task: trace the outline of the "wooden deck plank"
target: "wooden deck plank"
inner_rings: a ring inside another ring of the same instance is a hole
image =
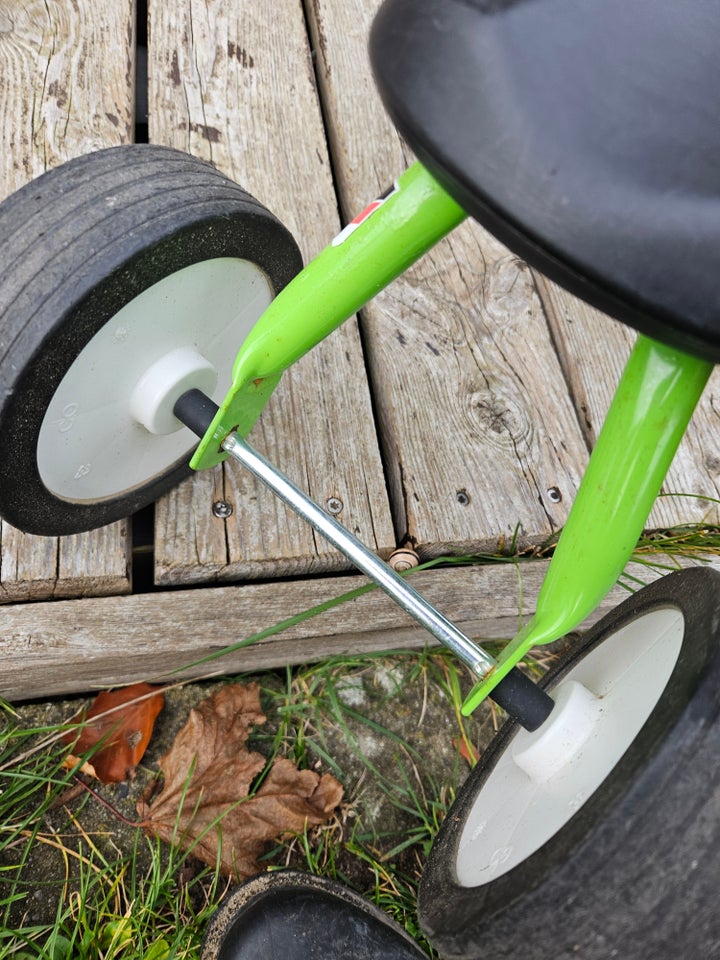
[[[635,338],[634,332],[583,303],[543,277],[537,276],[538,288],[554,331],[566,378],[577,407],[589,448],[593,446]],[[662,489],[663,494],[687,494],[691,496],[660,496],[648,520],[647,529],[663,529],[686,524],[720,524],[720,504],[711,501],[720,499],[720,456],[717,439],[720,435],[720,371],[715,370],[674,459]]]
[[[528,268],[474,223],[465,224],[372,302],[362,315],[397,529],[406,531],[425,556],[446,551],[488,550],[517,536],[521,542],[541,542],[563,524],[588,455],[565,388],[540,303]],[[366,52],[368,30],[378,2],[311,0],[309,14],[345,219],[349,218],[386,187],[412,159],[388,121],[372,84]]]
[[[174,4],[151,0],[149,54],[150,139],[192,152],[213,162],[266,204],[291,228],[307,258],[319,251],[339,230],[338,214],[314,79],[303,11],[299,0],[279,0],[271,5],[241,0],[230,7],[220,0]],[[340,518],[374,549],[387,553],[395,544],[357,327],[351,321],[293,368],[285,378],[252,436],[255,445],[321,504],[336,496],[345,505]],[[231,466],[211,476],[196,477],[158,504],[156,527],[156,580],[160,585],[294,574],[348,567],[345,561],[250,478]],[[222,497],[235,509],[229,521],[213,517],[212,501]]]
[[[468,223],[367,308],[364,322],[396,525],[393,532],[357,328],[349,323],[291,371],[255,431],[253,441],[321,503],[333,495],[345,503],[341,518],[370,545],[384,553],[407,531],[425,554],[485,549],[520,530],[520,540],[541,540],[563,522],[631,336],[532,273],[477,226]],[[309,258],[338,230],[334,174],[346,221],[412,160],[381,108],[368,71],[364,45],[377,0],[305,0],[317,62],[334,170],[328,158],[301,0],[279,0],[274,4],[189,0],[179,5],[150,0],[150,137],[209,158],[269,205],[294,231]],[[72,693],[138,679],[173,678],[172,670],[365,582],[356,575],[104,597],[129,590],[123,523],[88,536],[56,540],[27,537],[4,525],[0,545],[0,600],[55,599],[51,602],[5,604],[0,610],[1,696],[16,699]],[[69,156],[131,138],[134,0],[99,5],[89,0],[31,0],[18,9],[9,3],[0,9],[0,197]],[[302,574],[343,567],[343,562],[247,475],[232,468],[198,475],[157,507],[157,580],[168,585]],[[429,637],[377,591],[218,662],[221,671],[255,670],[350,652],[425,646]],[[489,640],[509,638],[532,615],[546,562],[422,572],[413,583],[469,634]],[[716,375],[666,488],[718,496]],[[660,502],[653,524],[718,520],[716,504],[669,500]],[[223,498],[235,508],[230,522],[212,516],[212,503]],[[617,587],[593,615],[594,620],[627,595]],[[660,571],[632,565],[629,572],[647,583]]]
[[[132,138],[134,75],[134,0],[99,5],[91,0],[78,0],[71,4],[58,0],[30,0],[22,4],[4,4],[0,13],[0,198],[7,195],[44,171],[81,153],[127,141]],[[117,524],[105,530],[63,540],[25,536],[3,522],[0,547],[1,599],[20,600],[57,596],[96,595],[129,591],[126,524]]]
[[[7,606],[0,609],[0,653],[3,662],[0,695],[10,701],[90,690],[140,680],[168,680],[257,670],[319,660],[332,655],[424,647],[432,638],[378,590],[336,607],[281,633],[203,666],[177,673],[181,667],[366,582],[358,575],[228,587],[199,588],[130,596]],[[423,571],[413,575],[412,583],[466,632],[485,641],[510,638],[531,615],[547,562],[535,561],[516,567],[512,564]],[[616,587],[583,626],[589,625],[627,596],[625,588]],[[627,571],[641,582],[650,582],[659,576],[658,569],[632,564]]]

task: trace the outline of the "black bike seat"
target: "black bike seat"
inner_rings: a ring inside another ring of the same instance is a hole
[[[456,200],[518,255],[581,298],[652,337],[710,360],[720,361],[720,2],[709,0],[386,0],[373,23],[370,51],[377,84],[392,119],[418,157]]]

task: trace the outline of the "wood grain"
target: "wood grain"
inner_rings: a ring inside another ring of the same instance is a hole
[[[633,331],[585,304],[545,278],[537,276],[538,288],[551,323],[566,379],[582,423],[589,448],[593,446],[635,338]],[[677,452],[647,524],[648,529],[657,530],[688,524],[720,524],[720,505],[716,502],[720,496],[720,371],[716,370],[712,375],[699,405]]]
[[[230,6],[221,0],[192,0],[180,5],[151,0],[149,54],[150,139],[203,156],[235,179],[277,214],[295,234],[306,258],[313,256],[336,234],[339,224],[334,188],[317,97],[303,11],[299,0],[279,0],[271,5],[242,0]],[[357,326],[350,321],[299,363],[285,377],[252,436],[252,442],[320,504],[335,496],[344,504],[341,520],[372,548],[387,553],[395,543]],[[238,467],[224,467],[213,475],[196,477],[157,505],[156,581],[169,584],[275,576],[348,568],[347,562]],[[212,501],[221,498],[232,504],[234,515],[227,521],[212,516]]]
[[[21,4],[4,1],[0,5],[0,197],[4,197],[44,171],[75,156],[132,139],[133,124],[134,60],[134,0],[99,5],[92,0],[29,0]],[[0,546],[0,600],[35,599],[52,596],[82,596],[124,592],[130,589],[126,524],[118,524],[104,530],[62,540],[32,537],[19,533],[3,521]]]
[[[475,224],[467,223],[374,301],[363,315],[363,345],[355,324],[346,325],[292,369],[251,438],[257,446],[321,503],[334,496],[345,504],[340,518],[369,545],[385,553],[407,535],[428,555],[543,540],[562,524],[633,336],[532,273]],[[14,700],[71,693],[142,679],[176,679],[178,668],[365,582],[357,576],[297,578],[301,574],[343,569],[345,563],[244,473],[232,467],[200,474],[158,505],[156,521],[156,580],[186,588],[116,597],[129,589],[126,524],[63,540],[28,537],[3,524],[0,545],[0,600],[43,600],[0,607],[1,696]],[[307,24],[300,0],[270,3],[214,0],[150,1],[149,119],[151,139],[188,150],[210,160],[249,189],[289,225],[309,258],[413,159],[384,114],[374,89],[364,47],[377,0],[307,0]],[[92,0],[0,0],[0,197],[71,156],[131,139],[133,123],[134,1],[98,4]],[[182,677],[261,669],[343,653],[425,646],[429,637],[379,592],[374,591],[208,666],[185,670]],[[546,562],[424,571],[412,581],[468,634],[489,640],[509,638],[532,615]],[[720,461],[716,452],[718,378],[713,378],[665,488],[718,497]],[[688,498],[660,500],[651,523],[718,522],[717,505]],[[395,528],[391,519],[362,350],[369,360]],[[190,588],[186,585],[288,575],[276,582]],[[648,583],[666,570],[630,565],[629,576]],[[212,503],[222,498],[235,508],[229,522],[212,516]],[[627,594],[618,586],[593,615],[594,620]]]
[[[423,647],[432,639],[379,591],[365,594],[265,640],[207,664],[182,671],[185,665],[365,583],[364,578],[354,576],[238,586],[190,589],[122,597],[60,601],[0,608],[0,654],[3,664],[0,695],[10,701],[90,690],[140,680],[167,680],[243,672],[319,660],[327,656]],[[536,597],[548,563],[536,560],[517,567],[511,564],[424,571],[413,574],[412,584],[468,634],[483,640],[508,639],[533,614]],[[629,595],[626,589],[617,586],[584,625],[588,625]],[[650,582],[666,571],[632,564],[627,571],[636,582]]]
[[[363,325],[396,525],[427,555],[449,551],[462,552],[495,549],[514,540],[524,543],[542,542],[563,524],[588,454],[565,388],[539,300],[528,268],[474,223],[466,223],[370,304],[363,313]],[[412,158],[387,120],[372,83],[366,54],[367,34],[377,2],[311,0],[310,20],[344,215],[346,219],[385,189]]]

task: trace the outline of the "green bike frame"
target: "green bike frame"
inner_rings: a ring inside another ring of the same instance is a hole
[[[532,646],[554,641],[579,625],[613,586],[634,549],[675,452],[712,369],[713,365],[640,336],[629,360],[542,586],[534,617],[503,652],[495,667],[477,684],[463,705],[463,713],[470,714]],[[233,383],[191,461],[193,469],[208,469],[226,458],[220,444],[233,432],[246,437],[285,370],[359,309],[463,220],[467,215],[418,162],[400,177],[391,193],[368,207],[275,298],[242,345],[233,367]]]
[[[191,461],[191,466],[198,470],[213,466],[227,456],[219,447],[223,440],[233,430],[246,437],[284,371],[357,311],[468,216],[441,188],[420,164],[414,164],[400,177],[392,191],[384,198],[371,204],[278,295],[255,325],[242,346],[234,364],[232,385]]]
[[[623,373],[542,586],[533,618],[503,651],[492,674],[474,687],[462,708],[469,715],[511,668],[534,646],[555,641],[582,623],[616,582],[637,543],[678,446],[714,365],[639,335]]]

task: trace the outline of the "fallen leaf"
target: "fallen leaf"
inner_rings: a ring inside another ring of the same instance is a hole
[[[258,684],[234,684],[223,687],[192,710],[187,723],[179,732],[171,749],[159,762],[164,778],[163,790],[152,798],[149,791],[137,805],[147,833],[171,844],[179,843],[212,867],[219,863],[221,872],[239,881],[259,871],[258,859],[269,840],[300,832],[308,825],[317,825],[326,821],[342,798],[343,788],[333,776],[299,769],[288,759],[276,759],[253,797],[248,796],[252,783],[266,767],[266,760],[260,753],[247,751],[246,742],[252,727],[264,723],[266,719],[260,708]]]
[[[92,754],[91,769],[102,783],[120,782],[129,778],[142,758],[151,737],[155,719],[164,706],[164,698],[160,688],[143,683],[138,683],[112,691],[105,691],[98,694],[87,713],[81,712],[72,722],[84,724],[80,731],[72,730],[63,737],[64,742],[71,746],[74,754],[82,754],[103,741],[102,746]]]
[[[78,757],[72,754],[69,754],[63,761],[62,765],[64,769],[75,770],[75,773],[83,774],[94,779],[99,779],[93,765],[88,761],[83,761]],[[67,742],[67,736],[64,741]]]
[[[471,767],[473,767],[478,763],[480,755],[476,748],[464,738],[461,739],[453,738],[453,746],[458,752],[461,757],[466,760]]]

